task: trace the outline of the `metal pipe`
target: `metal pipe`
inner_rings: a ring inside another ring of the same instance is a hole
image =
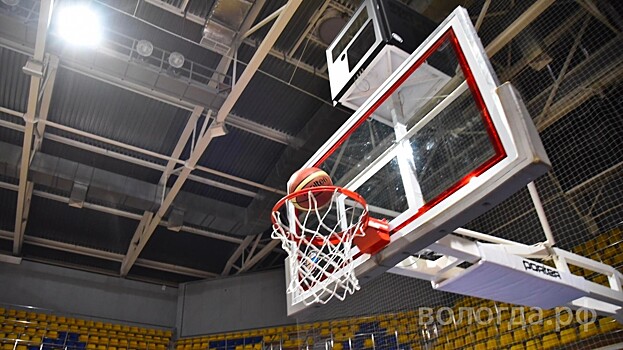
[[[159,171],[165,171],[165,166],[142,159],[119,153],[92,145],[53,134],[45,133],[45,139],[60,143],[88,151],[124,161],[133,164]],[[196,175],[190,174],[189,180],[207,185],[212,186],[250,197],[256,197],[257,193],[240,188]],[[285,192],[271,187],[260,184],[228,174],[202,166],[197,166],[196,169],[226,178],[251,186],[266,190],[272,192],[285,195]],[[4,127],[10,129],[23,132],[25,127],[21,125],[12,123],[5,120],[0,120],[0,127]]]
[[[461,235],[483,241],[497,244],[523,246],[523,244],[509,240],[479,232],[463,228],[456,228],[453,232]]]
[[[486,0],[482,8],[475,24],[475,27],[476,31],[479,31],[481,24],[482,26],[482,22],[483,22],[491,2],[491,0]]]
[[[546,237],[545,245],[550,247],[555,245],[555,240],[551,228],[549,224],[541,201],[535,184],[531,181],[527,186],[536,211],[543,230]]]
[[[139,221],[141,219],[142,215],[117,209],[91,203],[85,202],[82,208],[92,210],[126,218]],[[224,235],[192,227],[182,226],[181,231],[199,235],[232,243],[240,244],[243,240],[239,238]],[[69,198],[37,190],[33,190],[33,195],[43,198],[67,204],[69,202]],[[8,190],[17,191],[19,186],[4,182],[0,182],[0,188]],[[169,222],[163,221],[159,224],[166,227]]]
[[[15,116],[19,118],[23,118],[25,113],[18,112],[4,107],[0,107],[0,112],[3,113],[10,115]]]
[[[515,37],[519,33],[529,25],[537,17],[552,5],[556,0],[538,0],[524,12],[499,35],[494,40],[489,43],[485,49],[489,57],[492,57]]]
[[[95,140],[156,158],[169,161],[183,166],[185,161],[130,145],[63,125],[49,121],[42,121],[47,126],[90,138]],[[159,164],[126,155],[123,155],[113,151],[86,144],[78,141],[51,134],[46,134],[45,138],[58,142],[112,157],[118,159],[157,170],[164,171],[165,167]],[[194,169],[222,177],[247,185],[275,193],[285,195],[284,191],[249,180],[203,166],[197,165]],[[218,187],[243,194],[251,197],[255,197],[256,193],[241,189],[237,189],[232,186],[218,183],[217,181],[207,179],[194,175],[190,175],[190,179],[194,181]],[[24,131],[24,126],[0,119],[0,126],[15,130]],[[9,109],[3,108],[5,110],[14,114],[20,113]]]
[[[243,34],[242,38],[246,38],[253,34],[255,32],[279,16],[286,6],[287,5],[284,5],[262,20],[248,30]]]
[[[87,256],[110,261],[121,262],[123,258],[122,254],[71,244],[33,236],[27,236],[24,240],[25,243],[36,246]],[[203,278],[209,278],[218,276],[213,273],[181,266],[144,259],[138,259],[136,263],[139,266],[167,272],[181,274],[194,277]],[[10,231],[0,230],[0,239],[6,239],[11,240],[13,235]]]

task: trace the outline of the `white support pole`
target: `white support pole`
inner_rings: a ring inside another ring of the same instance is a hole
[[[24,67],[24,71],[30,74],[30,85],[26,112],[24,115],[25,127],[19,177],[19,186],[15,219],[13,247],[13,255],[21,255],[21,251],[26,223],[24,217],[28,187],[28,171],[30,164],[32,147],[39,97],[39,93],[41,82],[43,75],[43,65],[47,33],[50,22],[53,6],[53,0],[42,0],[40,4],[39,16],[35,43],[34,54]]]
[[[535,184],[531,181],[527,186],[536,211],[543,230],[546,238],[545,245],[550,247],[555,245],[555,240],[541,201]]]
[[[246,38],[248,37],[266,25],[279,16],[286,6],[287,5],[284,5],[265,18],[263,19],[254,26],[248,29],[242,36],[242,38]]]

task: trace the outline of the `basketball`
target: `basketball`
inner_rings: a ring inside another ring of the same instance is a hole
[[[321,186],[332,186],[333,183],[329,175],[324,170],[312,167],[302,169],[294,173],[288,182],[289,183],[288,192],[289,194],[301,190]],[[293,205],[299,210],[308,211],[315,205],[310,202],[308,194],[306,194],[293,198],[292,201]],[[321,208],[328,204],[332,197],[333,192],[327,192],[314,193],[318,209]]]

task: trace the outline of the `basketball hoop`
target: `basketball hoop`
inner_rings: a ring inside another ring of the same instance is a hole
[[[288,267],[291,277],[286,291],[293,295],[293,303],[303,302],[307,305],[318,303],[324,304],[334,297],[342,300],[359,289],[359,284],[354,272],[353,262],[353,240],[366,234],[369,218],[368,205],[362,196],[345,188],[330,186],[318,186],[294,192],[281,199],[274,207],[272,214],[273,230],[272,239],[281,239],[283,248],[289,255]],[[309,203],[308,209],[302,210],[296,208],[294,203],[303,199]],[[318,198],[321,198],[320,206]]]

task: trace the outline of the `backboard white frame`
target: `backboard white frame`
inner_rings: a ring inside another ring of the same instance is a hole
[[[414,198],[412,193],[407,194],[409,209],[389,221],[391,237],[391,243],[371,260],[368,254],[360,254],[354,249],[356,275],[365,279],[373,277],[393,267],[409,255],[420,251],[518,190],[547,170],[549,162],[539,137],[520,97],[508,84],[499,89],[499,84],[466,10],[458,7],[405,62],[387,80],[311,158],[303,167],[317,167],[349,137],[391,93],[416,67],[425,63],[422,59],[430,51],[435,49],[437,43],[448,36],[457,42],[471,71],[474,83],[481,96],[504,153],[504,158],[491,165],[468,181],[462,181],[458,188],[438,203],[422,212],[414,203],[423,203]],[[344,187],[355,191],[395,157],[400,161],[404,154],[400,150],[415,132],[442,109],[448,98],[410,129],[397,135],[396,143],[386,151]],[[288,303],[288,314],[293,314],[305,309],[305,305]],[[464,82],[455,92],[469,88]],[[413,184],[405,183],[404,189],[414,188]],[[285,277],[289,285],[290,275]],[[403,177],[403,182],[412,181]],[[300,295],[293,299],[300,300]]]

